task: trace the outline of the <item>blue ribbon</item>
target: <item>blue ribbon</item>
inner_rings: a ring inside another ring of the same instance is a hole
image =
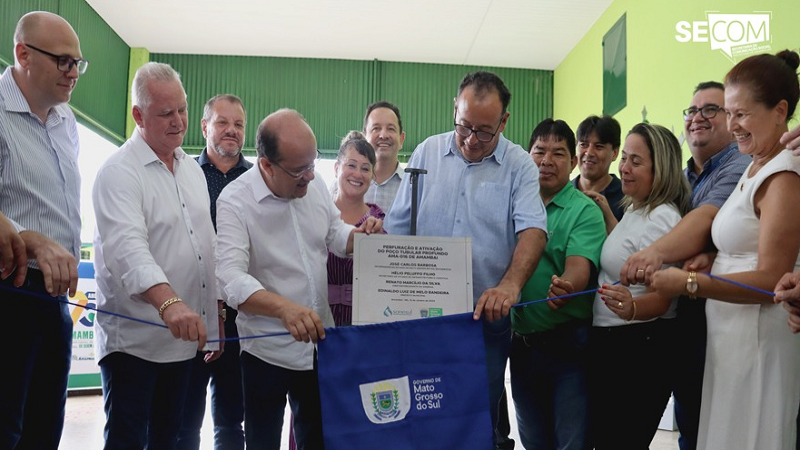
[[[162,328],[168,329],[167,325],[137,318],[87,305],[83,305],[67,300],[61,299],[65,296],[56,297],[29,291],[6,285],[0,285],[0,290],[36,297],[51,301],[56,301],[68,304],[73,306],[138,322]],[[558,296],[529,301],[524,301],[512,306],[514,308],[527,306],[538,303],[554,300],[574,297],[586,294],[595,293],[600,289],[598,288]],[[209,343],[236,341],[290,335],[289,331],[283,332],[218,339],[206,340]],[[711,274],[704,274],[711,278],[732,284],[742,288],[754,291],[769,296],[774,297],[775,293],[768,291]],[[473,312],[463,313],[471,316]],[[619,284],[621,281],[615,281],[614,285]]]
[[[595,288],[597,289],[586,290],[568,294],[552,297],[545,298],[537,300],[527,301],[521,302],[511,307],[513,308],[522,307],[543,302],[567,298],[574,297],[586,294],[595,293],[601,288]],[[621,282],[618,280],[611,284],[616,285]]]
[[[776,295],[774,292],[768,291],[752,286],[714,275],[710,274],[704,274],[712,278],[721,281],[746,289],[766,295],[772,297]]]

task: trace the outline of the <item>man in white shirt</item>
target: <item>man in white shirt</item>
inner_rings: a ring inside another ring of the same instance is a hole
[[[287,395],[294,415],[294,430],[299,449],[322,449],[323,445],[314,347],[312,343],[325,337],[324,327],[333,327],[334,323],[327,299],[327,249],[340,256],[352,253],[354,232],[376,233],[382,230],[382,221],[371,216],[357,229],[344,223],[321,178],[316,178],[314,170],[318,153],[316,139],[311,129],[298,112],[284,109],[271,114],[260,124],[257,134],[258,163],[255,170],[250,170],[226,187],[217,201],[218,263],[217,275],[226,304],[238,310],[237,327],[241,337],[286,333],[292,334],[241,340],[241,358],[245,405],[245,436],[247,449],[280,449],[281,432]]]
[[[132,113],[137,126],[132,136],[99,170],[93,190],[93,200],[97,223],[94,248],[98,288],[98,308],[136,319],[98,313],[96,320],[97,356],[101,371],[107,421],[105,427],[106,449],[141,448],[174,448],[181,423],[181,415],[192,363],[197,350],[205,347],[207,337],[214,340],[220,335],[219,296],[214,271],[215,234],[208,208],[210,202],[203,170],[180,148],[187,126],[187,107],[186,96],[178,74],[169,65],[150,62],[136,72],[132,87]],[[209,359],[216,359],[221,351],[215,342],[205,349],[213,351]],[[156,327],[156,323],[165,323],[169,330]]]

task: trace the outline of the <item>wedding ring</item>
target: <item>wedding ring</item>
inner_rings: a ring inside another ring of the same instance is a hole
[[[621,308],[623,307],[623,302],[619,301],[618,303],[618,307]]]
[[[637,275],[638,278],[640,273],[643,277],[645,272],[644,269],[639,268],[641,269],[638,269],[636,273]]]

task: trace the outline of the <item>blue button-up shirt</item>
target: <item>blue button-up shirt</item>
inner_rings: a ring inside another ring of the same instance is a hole
[[[691,157],[687,162],[684,172],[692,189],[692,209],[703,205],[708,204],[721,208],[739,181],[745,169],[752,162],[752,158],[748,155],[740,153],[736,142],[732,142],[704,163],[702,172],[698,175],[694,170],[694,161]]]
[[[416,148],[407,167],[426,169],[428,173],[419,176],[417,234],[425,236],[472,237],[473,293],[475,303],[485,290],[497,286],[510,265],[517,240],[517,233],[529,228],[538,228],[546,231],[546,211],[539,195],[538,170],[531,158],[524,150],[501,135],[493,153],[479,162],[471,163],[464,158],[456,145],[454,131],[428,138]],[[410,234],[411,206],[411,176],[405,176],[392,207],[384,226],[389,234]]]

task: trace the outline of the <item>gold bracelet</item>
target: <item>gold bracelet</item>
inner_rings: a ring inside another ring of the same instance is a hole
[[[179,302],[183,302],[181,301],[183,300],[178,297],[174,297],[167,299],[160,307],[158,311],[159,312],[159,316],[162,320],[163,322],[163,313],[166,309],[168,307],[173,304]]]
[[[635,300],[632,300],[632,314],[631,318],[626,321],[628,323],[633,322],[635,319],[637,313],[637,309]]]

